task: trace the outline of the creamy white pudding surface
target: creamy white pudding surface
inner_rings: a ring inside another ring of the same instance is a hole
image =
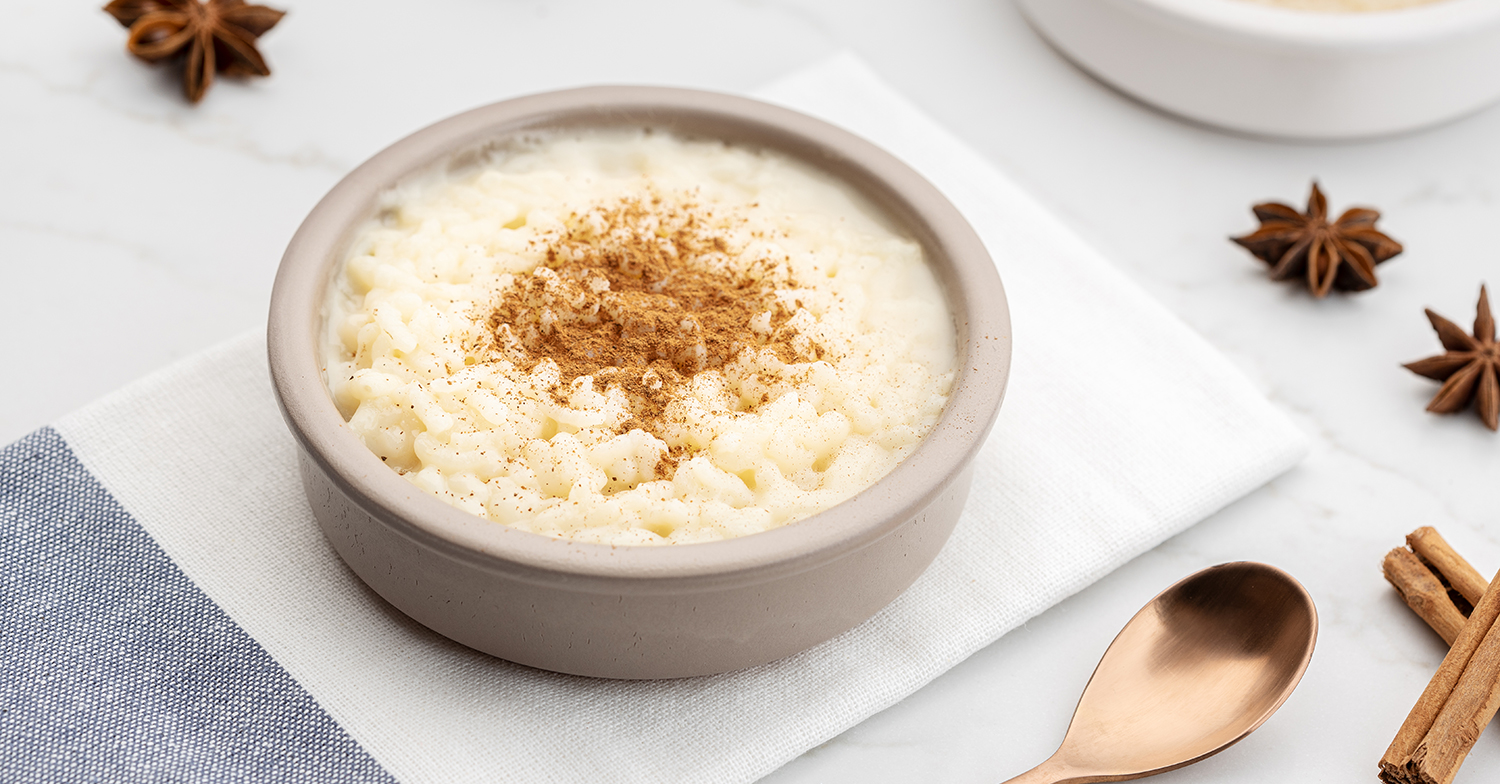
[[[457,171],[440,172],[386,194],[380,216],[358,232],[345,261],[337,267],[325,306],[325,373],[336,405],[368,447],[408,481],[473,514],[527,531],[582,541],[634,545],[712,541],[760,532],[813,515],[850,497],[885,475],[932,429],[946,402],[955,373],[954,323],[918,244],[894,231],[858,195],[829,177],[779,154],[642,130],[600,130],[518,140]]]

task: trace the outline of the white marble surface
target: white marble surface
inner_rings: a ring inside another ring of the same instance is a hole
[[[1183,782],[1372,781],[1375,762],[1443,654],[1442,643],[1413,618],[1379,576],[1380,556],[1417,525],[1434,524],[1485,573],[1500,567],[1500,439],[1470,415],[1437,418],[1421,410],[1436,386],[1398,367],[1439,348],[1420,311],[1427,305],[1467,325],[1481,279],[1500,286],[1500,251],[1491,242],[1500,206],[1500,109],[1410,137],[1356,144],[1300,145],[1236,137],[1164,117],[1089,80],[1040,42],[1006,0],[899,3],[891,0],[607,2],[285,0],[292,13],[263,43],[276,75],[267,80],[219,84],[200,108],[185,106],[170,75],[127,59],[122,29],[90,3],[8,0],[0,45],[0,345],[5,346],[0,441],[4,443],[162,365],[260,324],[280,251],[304,213],[344,172],[387,143],[439,117],[501,98],[548,88],[602,82],[663,83],[743,92],[841,49],[853,50],[900,90],[1038,195],[1082,235],[1233,359],[1313,439],[1313,453],[1300,468],[1125,567],[995,644],[901,703],[801,757],[769,778],[772,782],[1000,781],[1047,757],[1061,737],[1078,693],[1113,634],[1153,593],[1199,567],[1234,559],[1268,560],[1300,577],[1318,600],[1323,624],[1317,655],[1298,692],[1264,728],[1228,752],[1161,780]],[[1300,202],[1311,176],[1322,180],[1336,210],[1356,201],[1382,207],[1385,228],[1410,250],[1382,268],[1380,289],[1316,302],[1295,287],[1268,283],[1259,264],[1224,239],[1255,226],[1246,206],[1267,197]],[[1500,774],[1500,739],[1483,736],[1458,782],[1485,782]]]

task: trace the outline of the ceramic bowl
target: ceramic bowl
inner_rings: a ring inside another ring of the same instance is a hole
[[[1339,140],[1399,133],[1437,124],[1478,110],[1500,97],[1500,0],[1443,0],[1397,10],[1344,13],[1312,12],[1240,0],[1016,0],[1035,28],[1061,52],[1099,79],[1164,110],[1205,123],[1252,134],[1315,140]]]
[[[351,569],[391,605],[443,636],[504,659],[559,672],[616,678],[660,678],[702,675],[758,665],[807,649],[868,619],[914,582],[947,540],[967,496],[972,458],[988,433],[1002,399],[1010,360],[1009,317],[1001,282],[981,241],[960,214],[933,186],[891,155],[854,135],[796,112],[739,97],[668,88],[600,87],[548,93],[497,103],[444,120],[397,142],[350,173],[312,210],[288,246],[275,281],[268,332],[271,375],[284,416],[298,444],[305,493],[327,538]],[[382,463],[348,427],[335,408],[319,369],[323,293],[355,230],[377,209],[377,197],[404,179],[462,159],[509,136],[538,129],[623,126],[659,128],[683,135],[778,151],[813,165],[855,187],[923,247],[946,293],[957,331],[961,369],[937,428],[885,478],[839,506],[780,529],[721,542],[666,546],[608,546],[548,538],[469,515],[417,489]]]

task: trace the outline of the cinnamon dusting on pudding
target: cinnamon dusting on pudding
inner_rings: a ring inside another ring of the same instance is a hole
[[[529,370],[546,359],[557,363],[562,390],[581,377],[592,377],[595,389],[622,388],[631,398],[633,417],[616,429],[621,433],[637,427],[660,438],[669,405],[699,372],[719,369],[746,349],[770,349],[786,364],[822,359],[826,351],[789,323],[795,311],[778,295],[798,288],[787,265],[760,260],[745,268],[732,263],[739,249],[730,247],[729,231],[744,220],[721,215],[693,201],[670,201],[653,192],[646,198],[629,197],[568,217],[565,231],[545,244],[545,265],[515,276],[487,318],[491,340],[490,352]],[[683,450],[674,447],[663,460],[673,466]]]

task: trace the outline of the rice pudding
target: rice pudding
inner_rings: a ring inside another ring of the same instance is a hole
[[[384,194],[380,215],[360,229],[335,273],[324,307],[324,368],[334,403],[366,445],[411,483],[472,514],[534,533],[583,541],[631,545],[701,542],[753,534],[805,518],[845,500],[884,476],[933,429],[955,378],[956,336],[945,300],[918,244],[894,230],[876,209],[838,181],[785,155],[643,129],[553,133],[517,139],[459,170],[435,172]]]

